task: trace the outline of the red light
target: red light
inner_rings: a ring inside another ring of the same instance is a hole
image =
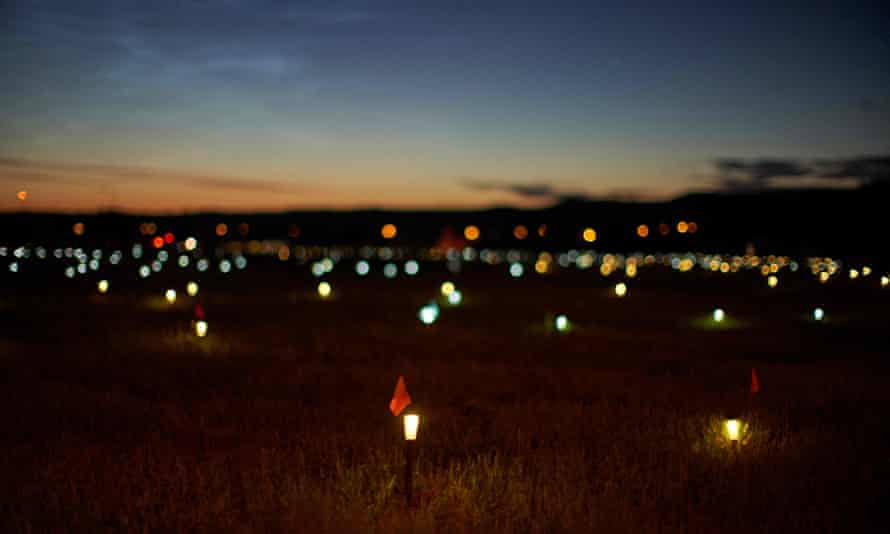
[[[173,243],[174,239],[174,234],[170,232],[166,232],[168,233],[165,233],[163,239],[165,243],[169,244]]]
[[[164,239],[162,237],[158,236],[154,238],[152,242],[154,247],[159,249],[163,247],[164,243]]]

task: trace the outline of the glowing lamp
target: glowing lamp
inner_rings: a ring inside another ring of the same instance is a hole
[[[881,279],[881,287],[887,287],[889,284],[890,286],[890,277],[886,276],[882,276]]]
[[[741,425],[740,421],[736,419],[730,419],[725,422],[725,426],[726,434],[729,440],[735,443],[737,443],[740,437]]]
[[[195,323],[195,332],[198,337],[206,337],[208,329],[208,324],[206,321],[200,320]]]
[[[418,414],[407,414],[403,416],[404,432],[404,437],[406,441],[415,441],[419,430],[420,418]]]
[[[852,280],[858,278],[859,274],[858,270],[852,269],[849,272],[849,278]]]
[[[778,282],[778,278],[774,275],[770,275],[767,280],[768,285],[770,288],[774,288],[777,286]]]
[[[716,308],[713,312],[713,320],[718,323],[723,321],[725,318],[725,311],[720,308]]]
[[[422,307],[419,312],[418,316],[422,323],[426,325],[430,325],[436,321],[439,313],[438,307],[433,304],[429,304]]]
[[[813,311],[813,316],[814,320],[818,321],[822,321],[824,317],[824,311],[822,308],[818,307]]]
[[[186,289],[187,290],[187,294],[191,297],[193,297],[197,295],[199,291],[199,286],[196,282],[190,281],[192,282],[188,282]]]
[[[625,283],[617,283],[614,289],[616,296],[620,297],[624,297],[627,293],[627,287]]]
[[[165,293],[165,298],[169,304],[173,305],[176,301],[177,294],[175,290],[173,289],[168,289]]]
[[[442,283],[440,287],[440,291],[442,295],[446,297],[455,291],[455,286],[451,281],[447,281]]]
[[[99,281],[97,285],[99,293],[104,294],[108,291],[109,287],[109,283],[108,281],[103,279]]]
[[[872,269],[868,266],[863,266],[862,271],[862,275],[864,276],[868,276],[872,273]]]
[[[332,291],[331,285],[325,281],[321,281],[317,287],[317,291],[320,297],[325,298],[329,297]]]
[[[447,297],[449,304],[455,306],[459,305],[462,301],[462,295],[460,291],[455,290],[449,293]]]
[[[560,315],[555,318],[555,327],[557,331],[564,332],[568,330],[570,325],[568,318],[564,315]]]

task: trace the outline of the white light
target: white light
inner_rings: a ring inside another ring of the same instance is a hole
[[[162,270],[163,266],[163,265],[160,261],[156,260],[151,263],[151,267],[152,271],[156,272],[160,272]]]
[[[107,293],[107,292],[109,288],[109,283],[108,281],[104,279],[99,281],[97,285],[99,293],[103,294]]]
[[[208,270],[209,268],[209,261],[205,258],[200,258],[197,264],[197,268],[199,272],[204,272]]]
[[[74,278],[74,277],[76,273],[75,268],[70,266],[65,269],[65,276],[69,278]]]
[[[890,286],[890,277],[886,276],[882,276],[881,279],[881,286],[883,287],[887,287],[889,284]]]
[[[356,273],[360,276],[364,276],[368,274],[370,270],[370,267],[368,262],[364,260],[359,260],[361,261],[357,262],[355,267]]]
[[[197,240],[193,237],[189,237],[185,240],[184,244],[186,250],[190,251],[194,250],[197,246]]]
[[[132,248],[131,252],[134,259],[139,259],[142,257],[143,251],[143,247],[139,244],[135,244]]]
[[[404,435],[406,440],[411,441],[416,440],[420,421],[419,415],[415,414],[407,414],[403,416],[404,426]]]
[[[393,263],[388,263],[384,265],[383,272],[385,277],[390,279],[395,278],[398,274],[398,270],[397,266]]]
[[[236,268],[240,270],[242,270],[246,268],[247,264],[247,260],[245,256],[240,255],[235,258],[234,263]]]
[[[196,282],[192,281],[191,281],[189,282],[188,282],[186,287],[187,293],[190,297],[193,297],[197,295],[199,291],[199,286]]]
[[[563,332],[569,329],[569,322],[568,318],[564,315],[560,315],[555,318],[555,326],[558,331]]]
[[[208,327],[208,323],[202,320],[200,320],[195,323],[195,332],[198,337],[204,337],[207,335]]]
[[[100,264],[98,260],[92,259],[94,260],[90,260],[89,264],[89,268],[94,271],[98,270],[100,268]]]
[[[163,263],[169,260],[169,253],[165,250],[162,250],[158,252],[157,259],[161,262]]]
[[[517,278],[521,277],[523,275],[524,271],[522,264],[518,263],[514,263],[510,265],[509,271],[512,277]]]
[[[618,283],[615,287],[615,294],[619,297],[624,297],[627,293],[627,287],[625,283]]]
[[[817,307],[813,312],[813,316],[814,320],[818,321],[822,321],[824,317],[824,310],[821,308]]]
[[[17,273],[19,268],[18,263],[19,262],[11,262],[8,267],[9,267],[10,272]]]
[[[311,270],[312,274],[316,277],[320,277],[324,275],[326,271],[324,265],[320,262],[314,262],[311,266]]]
[[[228,260],[224,259],[219,262],[219,271],[225,274],[230,272],[231,270],[231,262]]]
[[[430,325],[435,322],[439,314],[439,310],[437,306],[433,304],[429,304],[421,308],[418,315],[419,319],[426,325]]]
[[[151,274],[151,270],[148,266],[144,265],[141,265],[138,271],[141,278],[146,278]]]
[[[454,306],[459,305],[462,301],[462,296],[461,292],[457,290],[453,290],[452,292],[448,294],[447,299],[449,303]]]
[[[716,322],[722,322],[725,318],[725,313],[723,309],[718,308],[713,311],[713,320]]]
[[[416,275],[419,271],[419,263],[414,260],[410,260],[405,263],[404,269],[405,273],[411,276]]]
[[[327,281],[323,281],[318,284],[317,289],[318,294],[323,298],[329,297],[332,291],[331,285]]]
[[[188,256],[184,254],[178,257],[178,263],[179,267],[184,268],[188,267],[190,261]]]
[[[730,419],[725,422],[726,433],[728,437],[731,441],[738,441],[740,435],[741,423],[736,419]]]
[[[322,259],[320,263],[326,273],[328,273],[332,271],[334,267],[334,263],[330,258],[326,257],[326,258]]]
[[[767,280],[769,288],[775,288],[778,284],[778,278],[774,275],[770,275]]]
[[[178,295],[174,289],[168,289],[165,293],[165,297],[166,301],[170,304],[174,304]]]

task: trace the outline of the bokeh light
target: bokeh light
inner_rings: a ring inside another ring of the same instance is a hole
[[[388,223],[382,226],[381,231],[381,236],[385,239],[392,239],[396,237],[397,233],[397,228],[394,224]]]
[[[467,225],[464,230],[464,236],[467,240],[472,241],[479,239],[480,235],[480,231],[478,227],[474,225]]]
[[[202,338],[207,336],[208,330],[208,322],[201,320],[195,321],[195,332],[197,336]]]
[[[813,314],[813,319],[817,321],[822,321],[824,318],[825,314],[824,310],[820,307],[818,307],[814,309]]]
[[[165,298],[168,303],[168,304],[172,304],[176,303],[177,293],[175,289],[167,289],[165,293]]]
[[[455,284],[449,281],[441,283],[440,290],[441,294],[446,297],[455,291]]]
[[[637,236],[641,238],[646,238],[649,234],[649,229],[647,225],[643,224],[642,224],[637,227],[636,232]]]
[[[426,325],[430,325],[434,323],[437,319],[439,314],[439,310],[438,306],[433,303],[424,306],[419,310],[418,316],[421,322]]]
[[[100,280],[97,284],[97,287],[100,294],[104,294],[107,293],[110,284],[109,284],[108,280],[102,279],[104,280]]]
[[[582,234],[582,238],[585,242],[590,243],[596,241],[597,237],[597,232],[592,227],[588,227],[583,230]]]
[[[724,321],[726,315],[723,309],[719,308],[717,308],[712,312],[712,317],[714,321],[719,323]]]
[[[526,226],[522,225],[518,225],[514,228],[513,233],[514,237],[519,240],[524,240],[528,235],[528,230]]]
[[[327,298],[331,295],[332,291],[332,286],[327,281],[323,281],[318,284],[317,289],[319,296],[323,298]]]
[[[458,290],[454,290],[447,294],[447,301],[453,306],[461,305],[462,299],[462,293]]]
[[[570,325],[568,318],[564,315],[558,315],[555,319],[554,323],[556,330],[560,332],[564,332],[568,330]]]
[[[616,296],[621,297],[622,297],[626,296],[628,289],[626,284],[622,282],[623,283],[620,283],[616,284],[614,289]]]
[[[199,291],[199,286],[196,282],[192,281],[190,281],[189,283],[188,281],[186,288],[187,294],[191,297],[193,297],[197,295]]]

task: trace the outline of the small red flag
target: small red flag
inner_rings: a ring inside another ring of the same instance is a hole
[[[203,308],[200,303],[199,303],[195,305],[194,311],[195,315],[198,320],[204,320],[205,318],[205,313]]]
[[[407,390],[403,376],[399,376],[394,393],[389,405],[390,410],[394,416],[398,416],[404,409],[413,402]]]
[[[759,382],[755,368],[752,368],[751,379],[750,393],[755,394],[759,392],[760,388]]]

